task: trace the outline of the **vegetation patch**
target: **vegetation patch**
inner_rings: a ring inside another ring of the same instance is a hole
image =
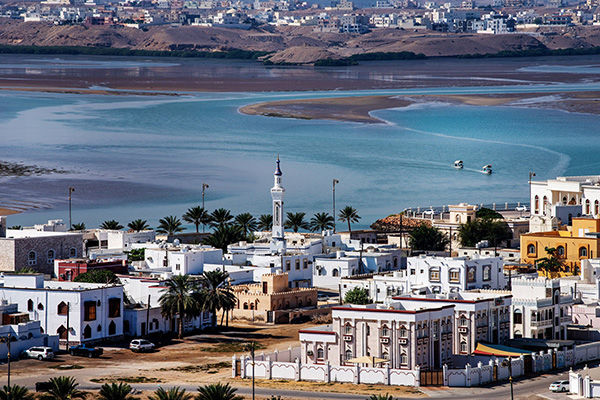
[[[48,368],[60,370],[66,370],[81,369],[85,368],[83,366],[74,364],[63,364],[59,365],[53,365],[48,367]]]
[[[226,353],[245,352],[247,343],[243,342],[228,342],[224,343],[219,343],[213,346],[209,347],[202,348],[201,351],[208,352],[222,353]],[[255,350],[263,349],[266,347],[258,342],[256,344]]]
[[[210,363],[199,365],[190,365],[171,368],[162,368],[157,371],[174,371],[188,373],[202,372],[211,373],[217,373],[219,369],[227,368],[231,368],[231,362],[219,362],[217,363]]]
[[[115,383],[119,382],[130,383],[159,383],[163,382],[161,379],[152,377],[138,376],[134,376],[130,377],[121,377],[99,378],[94,378],[89,380],[96,383]]]

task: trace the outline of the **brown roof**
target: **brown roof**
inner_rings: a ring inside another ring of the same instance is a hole
[[[385,231],[387,232],[398,231],[402,228],[404,230],[411,230],[421,225],[431,226],[431,222],[428,220],[416,219],[408,217],[404,215],[399,214],[395,214],[378,220],[374,222],[371,226],[372,229],[379,231]]]

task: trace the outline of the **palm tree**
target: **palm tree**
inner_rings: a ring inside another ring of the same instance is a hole
[[[214,228],[224,226],[230,224],[233,217],[229,210],[222,208],[214,210],[210,215],[211,219],[210,225]]]
[[[273,218],[271,214],[264,214],[259,217],[257,225],[257,230],[262,231],[270,231],[272,228],[273,222]]]
[[[156,231],[159,233],[163,233],[170,236],[176,233],[184,230],[182,223],[180,219],[174,216],[167,216],[159,220],[159,225]]]
[[[201,280],[203,288],[203,296],[204,298],[203,309],[210,311],[212,319],[212,325],[216,327],[217,319],[217,312],[222,309],[227,312],[232,309],[233,309],[237,301],[236,297],[228,281],[229,275],[228,273],[220,270],[215,270],[211,271],[207,271],[202,274]],[[221,323],[223,323],[223,317]]]
[[[99,400],[137,400],[137,398],[131,395],[132,387],[126,383],[121,382],[117,383],[106,383],[102,385],[98,394]]]
[[[287,212],[287,219],[285,223],[285,228],[291,229],[295,232],[298,232],[299,229],[308,229],[309,225],[305,220],[304,222],[305,213],[301,212],[295,213]]]
[[[51,400],[65,400],[82,399],[86,397],[85,392],[78,390],[78,384],[73,377],[65,376],[60,376],[58,377],[50,378],[48,382],[49,386],[47,393],[42,396],[44,399]]]
[[[199,290],[198,281],[187,275],[175,275],[164,283],[166,288],[159,299],[163,316],[172,319],[176,316],[179,316],[178,325],[178,337],[183,338],[183,325],[184,319],[197,316],[200,314],[203,302]]]
[[[101,229],[112,230],[118,230],[123,229],[123,227],[118,221],[114,220],[107,220],[103,222],[100,227]]]
[[[311,218],[310,223],[310,230],[314,232],[322,232],[329,229],[333,229],[335,220],[334,217],[325,212],[317,213]]]
[[[366,400],[394,400],[393,396],[388,394],[373,394]]]
[[[34,395],[25,387],[17,385],[11,385],[10,388],[5,384],[1,390],[0,388],[0,400],[34,400]]]
[[[149,225],[148,225],[146,220],[138,219],[136,219],[128,223],[128,228],[129,228],[134,231],[139,232],[141,231],[150,229]]]
[[[216,384],[209,384],[204,386],[198,387],[199,394],[196,396],[196,400],[242,400],[245,398],[234,393],[238,390],[235,388],[231,387],[229,383],[221,384],[220,382]]]
[[[228,225],[222,225],[224,226],[219,226],[214,230],[212,234],[203,240],[203,244],[206,244],[216,248],[222,249],[224,253],[227,252],[227,247],[231,244],[245,239],[244,235],[240,227],[236,226]]]
[[[256,230],[257,226],[257,220],[253,217],[251,213],[246,212],[238,215],[235,218],[235,224],[241,228],[243,232],[246,237],[252,232]]]
[[[194,396],[190,393],[186,393],[185,389],[178,387],[173,387],[167,390],[160,387],[154,392],[154,394],[149,396],[149,400],[192,400]]]
[[[73,224],[70,230],[73,231],[81,231],[86,229],[85,223],[75,223],[77,224]]]
[[[348,230],[351,235],[351,223],[355,223],[359,221],[361,218],[358,214],[356,209],[350,206],[345,206],[344,208],[340,210],[340,212],[338,216],[340,221],[344,221],[347,222],[348,226]]]
[[[210,215],[203,207],[197,206],[195,207],[189,208],[183,216],[183,218],[186,222],[194,224],[196,229],[196,233],[199,233],[199,225],[204,225],[210,222]]]

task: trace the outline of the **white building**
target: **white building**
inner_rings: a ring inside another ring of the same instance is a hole
[[[573,296],[561,294],[561,283],[559,279],[554,279],[526,277],[521,277],[512,280],[512,295],[511,338],[534,338],[562,340],[567,338],[567,325],[571,323],[571,313],[570,309],[573,303]]]
[[[145,256],[145,268],[154,271],[171,273],[175,275],[183,275],[187,274],[196,275],[202,274],[204,265],[207,264],[218,264],[222,262],[223,256],[222,250],[213,248],[209,246],[202,246],[184,245],[163,243],[159,245],[153,244],[146,247],[144,252]]]
[[[401,301],[394,301],[386,305],[346,306],[332,308],[332,325],[301,330],[299,336],[301,344],[301,362],[307,364],[328,362],[332,365],[356,365],[346,362],[350,359],[365,356],[375,357],[389,360],[389,368],[413,370],[418,364],[421,368],[440,368],[452,358],[452,340],[454,305],[426,304]]]
[[[123,286],[60,281],[44,281],[43,274],[17,275],[5,274],[0,289],[0,299],[17,304],[19,311],[28,313],[30,319],[39,321],[43,331],[51,335],[58,334],[61,340],[67,340],[71,343],[91,342],[109,339],[117,339],[123,335]]]

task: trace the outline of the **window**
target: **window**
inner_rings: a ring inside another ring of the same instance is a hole
[[[30,251],[28,254],[28,265],[32,266],[37,264],[37,256],[35,251]]]
[[[108,328],[108,334],[111,335],[115,335],[116,333],[116,325],[114,321],[111,321]]]
[[[102,330],[102,326],[99,324],[97,327],[97,332],[101,332]]]
[[[180,264],[178,263],[176,263],[175,267],[176,271],[180,271],[181,267],[180,269]]]
[[[399,331],[400,337],[404,338],[407,337],[407,329],[403,326],[400,327],[400,333]]]
[[[381,331],[381,336],[386,337],[390,336],[389,335],[389,331],[388,327],[384,325]]]
[[[539,197],[537,194],[534,198],[534,213],[538,214],[539,212]]]
[[[121,302],[119,298],[110,298],[109,301],[109,309],[108,313],[109,318],[118,318],[120,315],[120,308]]]
[[[600,205],[598,200],[595,200],[594,203],[594,215],[596,215],[600,214]]]
[[[408,358],[406,353],[402,353],[400,357],[400,363],[403,365],[407,365],[408,363]]]
[[[308,261],[309,260],[305,259],[303,261],[303,269],[307,269],[308,267]]]
[[[453,269],[449,271],[449,281],[451,282],[455,282],[455,283],[460,281],[460,271],[456,269]]]
[[[339,270],[336,268],[334,268],[332,272],[332,276],[337,277],[339,276]]]
[[[585,214],[589,215],[591,211],[591,207],[589,206],[591,206],[590,201],[589,199],[586,199],[585,204]]]
[[[47,253],[47,263],[49,264],[53,264],[55,259],[55,254],[54,250],[50,249]]]
[[[324,352],[323,348],[318,348],[317,351],[317,359],[322,360],[324,357]]]
[[[468,325],[468,321],[466,317],[463,314],[460,318],[460,326],[466,326]]]
[[[513,314],[513,323],[516,324],[522,324],[522,314],[520,310],[515,310]]]
[[[585,247],[581,247],[579,250],[579,257],[587,257],[587,249]]]
[[[464,341],[460,343],[460,352],[462,353],[466,353],[468,350],[467,345],[468,344]]]
[[[62,324],[57,330],[56,332],[59,336],[60,339],[67,339],[67,330]]]
[[[491,265],[484,265],[483,268],[483,278],[482,276],[483,281],[487,281],[491,280]]]
[[[344,330],[345,334],[350,335],[348,334],[352,334],[352,326],[348,324],[346,324]]]
[[[72,258],[77,257],[77,255],[78,253],[76,248],[70,248],[69,253],[70,257]]]
[[[29,312],[32,312],[34,309],[34,304],[33,300],[29,299],[27,303],[27,308]]]
[[[530,254],[535,254],[536,250],[536,249],[535,245],[531,244],[530,243],[527,247],[527,253]]]
[[[557,249],[557,254],[562,257],[566,256],[565,255],[565,250],[564,246],[558,246]]]
[[[290,260],[286,260],[286,271],[290,271],[291,267],[291,263]]]
[[[439,268],[431,268],[429,272],[429,280],[433,282],[439,282],[440,280],[440,272]]]
[[[67,315],[69,309],[68,305],[64,302],[60,302],[57,308],[57,314],[60,315]]]
[[[124,332],[129,333],[130,329],[129,321],[128,320],[124,320],[123,323],[123,328]]]
[[[295,269],[298,270],[300,269],[300,261],[301,260],[297,259],[295,261]]]
[[[467,272],[467,278],[468,282],[475,282],[476,280],[476,268],[474,267],[468,267]]]
[[[352,357],[352,351],[350,350],[346,350],[345,353],[345,361],[350,360]]]
[[[86,325],[86,326],[83,331],[83,335],[84,339],[88,339],[91,338],[92,334],[92,331],[89,325]]]
[[[383,352],[382,357],[384,359],[389,360],[389,356],[388,352]]]
[[[39,303],[37,307],[39,309],[37,310],[43,311],[44,309],[44,307],[42,303]]]
[[[96,302],[94,301],[87,301],[85,302],[84,303],[84,321],[92,321],[96,320]]]

